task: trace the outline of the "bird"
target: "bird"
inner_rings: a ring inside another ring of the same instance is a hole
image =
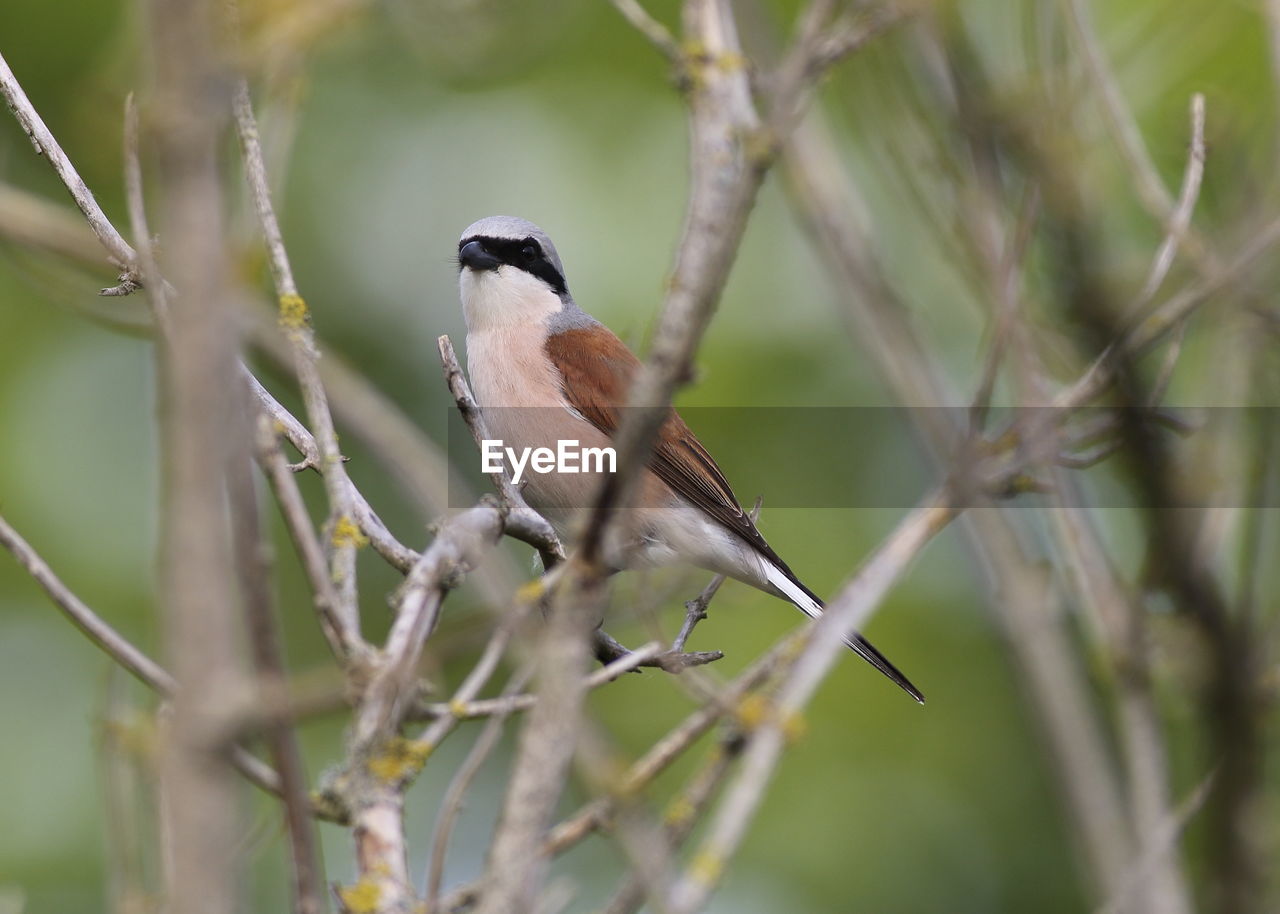
[[[562,442],[575,442],[579,448],[609,448],[640,362],[624,342],[576,303],[568,288],[562,261],[550,237],[533,222],[510,216],[490,216],[474,222],[462,233],[457,250],[460,296],[466,327],[466,358],[473,393],[491,440],[526,455],[541,447],[556,453]],[[812,619],[822,615],[823,603],[775,552],[742,507],[717,464],[673,407],[664,421],[624,523],[613,525],[614,537],[603,550],[612,571],[687,563],[726,576],[792,603]],[[527,472],[522,492],[529,504],[544,513],[559,531],[568,534],[574,509],[588,505],[606,468],[597,461],[596,472]],[[925,697],[904,674],[859,633],[847,634],[847,646],[923,705]]]

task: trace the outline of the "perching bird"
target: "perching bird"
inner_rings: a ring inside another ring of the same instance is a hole
[[[549,237],[532,222],[496,215],[476,222],[463,232],[458,249],[461,298],[467,326],[466,350],[472,387],[490,433],[510,449],[556,448],[561,441],[577,441],[579,447],[609,447],[639,361],[620,339],[576,304],[567,288],[562,263]],[[660,432],[623,529],[604,551],[620,566],[636,568],[686,563],[728,576],[791,602],[812,618],[821,615],[823,605],[771,548],[737,500],[721,470],[673,409]],[[596,473],[526,472],[524,495],[562,529],[573,508],[586,507],[600,482]],[[923,696],[893,664],[856,632],[845,643],[922,704]]]

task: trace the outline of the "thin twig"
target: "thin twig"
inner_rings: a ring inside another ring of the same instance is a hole
[[[1118,892],[1097,910],[1096,914],[1120,914],[1131,909],[1129,903],[1130,895],[1150,874],[1151,870],[1167,858],[1192,818],[1199,812],[1212,792],[1218,771],[1214,769],[1191,791],[1177,808],[1170,811],[1158,831],[1148,836],[1147,841]]]
[[[868,12],[846,13],[835,22],[819,40],[812,54],[811,73],[820,74],[853,53],[878,36],[910,18],[915,12],[910,3],[884,4]]]
[[[290,471],[297,472],[310,468],[323,473],[319,451],[314,438],[302,423],[278,401],[258,380],[247,367],[242,367],[242,373],[251,391],[257,400],[264,414],[299,453],[303,457],[300,462],[289,464]]]
[[[338,601],[334,611],[343,628],[345,641],[357,641],[361,635],[356,577],[356,551],[366,536],[360,529],[351,482],[344,469],[328,399],[318,371],[319,353],[305,302],[299,294],[271,200],[270,190],[247,82],[241,78],[235,85],[232,104],[248,183],[263,231],[280,310],[280,320],[294,351],[295,369],[323,468],[323,477],[331,514],[326,530],[331,558],[331,574]]]
[[[1205,100],[1202,94],[1194,93],[1190,103],[1191,133],[1189,153],[1178,200],[1166,224],[1166,236],[1158,250],[1148,275],[1138,296],[1136,307],[1142,307],[1152,299],[1166,278],[1181,240],[1188,230],[1199,195],[1204,172],[1205,158]]]
[[[689,0],[684,9],[684,41],[699,48],[698,58],[687,63],[692,72],[688,94],[691,140],[691,169],[689,202],[675,265],[648,356],[633,382],[628,398],[629,407],[614,439],[618,471],[604,479],[580,547],[587,567],[597,563],[607,523],[620,515],[611,509],[628,504],[677,386],[690,378],[693,355],[707,328],[734,259],[766,168],[746,148],[747,139],[758,135],[761,122],[755,106],[733,15],[728,0]]]
[[[348,763],[339,783],[342,803],[350,810],[360,882],[347,893],[360,889],[377,892],[381,910],[408,911],[416,901],[408,870],[407,838],[403,823],[404,793],[438,743],[421,740],[411,742],[395,736],[416,695],[414,674],[425,642],[437,621],[444,596],[502,535],[503,511],[495,499],[485,499],[478,505],[446,521],[435,538],[410,571],[397,596],[398,613],[358,707],[353,727]],[[497,632],[491,642],[503,639]]]
[[[649,13],[638,0],[609,0],[619,13],[658,50],[669,60],[674,63],[679,61],[681,56],[679,45],[669,30]]]
[[[335,615],[337,599],[329,573],[323,550],[311,521],[294,473],[287,463],[269,419],[263,414],[258,423],[256,446],[257,459],[265,474],[309,583],[322,631],[336,657],[346,658],[352,647],[345,638],[345,632]]]
[[[70,207],[54,203],[26,190],[0,182],[0,235],[24,247],[46,251],[68,259],[79,266],[98,270],[104,265],[104,252],[101,244],[80,216],[73,213]]]
[[[464,699],[456,697],[445,704],[428,704],[421,707],[416,713],[436,718],[452,717],[461,720],[466,720],[499,716],[505,717],[513,713],[530,709],[536,704],[537,696],[530,693],[517,693],[490,699]],[[661,645],[656,642],[651,642],[627,653],[623,656],[586,677],[584,684],[587,690],[592,690],[615,680],[618,676],[644,665],[645,661],[662,653]]]
[[[131,229],[139,246],[137,254],[138,271],[148,290],[148,296],[154,320],[162,336],[172,335],[168,285],[162,278],[157,264],[146,212],[140,154],[139,117],[134,97],[131,93],[126,99],[123,140],[124,178],[127,205]]]
[[[456,771],[441,800],[440,809],[433,832],[424,900],[428,914],[437,910],[449,841],[467,795],[476,776],[501,738],[508,717],[516,709],[510,708],[496,712],[489,718],[470,751]],[[515,696],[524,686],[530,674],[527,670],[514,674],[499,700]]]
[[[502,531],[501,509],[495,504],[483,501],[478,505],[446,521],[434,540],[411,570],[397,595],[397,615],[382,652],[383,659],[361,702],[354,729],[354,741],[357,746],[370,746],[394,732],[413,696],[409,685],[424,644],[435,625],[444,596],[498,539]]]
[[[935,493],[902,520],[886,540],[865,561],[859,571],[828,605],[823,616],[806,631],[806,638],[778,691],[776,700],[746,750],[740,772],[728,791],[688,871],[672,891],[668,908],[677,914],[700,910],[721,879],[726,866],[743,839],[804,708],[841,653],[846,633],[859,629],[874,609],[880,604],[907,567],[956,514],[945,493]]]
[[[1169,776],[1166,747],[1150,680],[1150,663],[1143,606],[1124,590],[1100,539],[1084,512],[1060,496],[1049,517],[1068,580],[1079,602],[1092,610],[1097,622],[1097,640],[1106,647],[1116,667],[1117,720],[1128,779],[1130,816],[1137,845],[1152,841],[1166,812]],[[1147,868],[1147,877],[1142,881],[1144,909],[1177,914],[1194,910],[1175,854]],[[1069,480],[1058,478],[1056,488],[1063,493],[1073,491]]]
[[[746,743],[743,732],[736,727],[730,729],[713,749],[700,770],[688,781],[683,789],[668,803],[664,817],[664,828],[667,847],[672,852],[679,850],[709,808],[720,786],[732,771],[733,764],[740,755]],[[629,914],[639,909],[647,897],[653,900],[654,894],[648,882],[637,872],[626,878],[611,900],[602,910],[602,914]]]
[[[1174,210],[1174,201],[1154,165],[1135,120],[1110,69],[1094,28],[1087,0],[1061,0],[1067,20],[1083,53],[1087,71],[1101,100],[1104,117],[1135,182],[1135,188],[1142,203],[1162,227],[1170,223]]]
[[[536,652],[537,701],[524,721],[497,828],[489,848],[485,874],[486,888],[479,907],[482,914],[503,914],[518,910],[532,910],[547,870],[547,859],[541,851],[541,840],[566,783],[577,740],[586,694],[584,675],[591,659],[587,644],[593,621],[602,609],[604,591],[598,579],[580,572],[576,558],[571,558],[552,573],[557,577],[551,593],[549,615]]]
[[[113,264],[121,270],[121,290],[126,285],[137,280],[137,256],[135,251],[120,235],[102,211],[92,194],[26,95],[4,58],[0,54],[0,91],[13,114],[29,137],[37,153],[45,156],[66,187],[91,228],[107,252]]]
[[[228,474],[228,486],[236,560],[241,581],[250,647],[259,681],[266,684],[284,683],[287,673],[283,659],[272,591],[270,560],[263,534],[251,463],[247,455],[238,467],[231,467]],[[286,704],[283,725],[270,728],[266,734],[266,741],[280,780],[285,822],[291,854],[294,910],[297,914],[320,914],[327,909],[316,837],[311,819],[306,773],[292,718],[292,711]],[[240,419],[243,425],[251,424],[256,415],[251,411]],[[244,438],[252,437],[245,429]]]
[[[162,697],[172,697],[176,687],[175,680],[165,669],[133,645],[87,606],[56,575],[40,555],[0,516],[0,544],[4,545],[42,588],[54,604],[66,614],[72,623],[121,666]],[[238,745],[231,749],[230,759],[235,768],[251,782],[268,793],[281,795],[279,774]],[[312,812],[323,818],[330,817],[318,808]]]
[[[0,542],[41,587],[53,602],[75,626],[109,656],[147,686],[163,695],[171,695],[175,689],[175,683],[171,675],[97,615],[67,587],[35,550],[4,518],[0,515]]]
[[[785,637],[742,673],[719,694],[691,713],[657,742],[621,776],[616,793],[623,796],[635,794],[643,790],[680,758],[721,719],[735,712],[743,698],[772,674],[786,657],[793,655],[799,637],[794,633]],[[549,831],[541,851],[549,857],[565,852],[608,823],[616,802],[610,797],[602,797],[589,802]],[[442,901],[438,911],[453,912],[472,905],[484,891],[486,881],[482,879],[451,891]]]
[[[1053,406],[1065,408],[1076,408],[1097,399],[1115,382],[1116,361],[1122,351],[1132,356],[1140,355],[1173,331],[1179,323],[1223,288],[1239,279],[1264,255],[1280,242],[1280,219],[1276,219],[1258,230],[1236,256],[1217,271],[1171,296],[1153,310],[1099,356],[1079,378],[1055,397]]]
[[[1118,816],[1120,789],[1110,765],[1105,741],[1089,711],[1089,691],[1062,630],[1044,623],[1039,607],[1047,600],[1039,571],[1032,565],[1019,532],[999,511],[968,512],[962,527],[973,543],[1000,622],[1007,632],[1006,640],[1029,684],[1028,693],[1059,769],[1066,807],[1077,814],[1084,837],[1080,841],[1103,885],[1122,869],[1127,855],[1123,820]],[[843,288],[850,289],[845,310],[854,337],[908,412],[938,468],[947,473],[963,435],[944,410],[927,408],[947,403],[952,386],[936,374],[939,361],[927,350],[912,325],[907,305],[896,295],[876,256],[873,235],[850,215],[865,210],[820,114],[815,113],[796,133],[786,152],[792,204]]]

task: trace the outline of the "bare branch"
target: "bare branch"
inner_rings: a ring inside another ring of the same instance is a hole
[[[511,708],[496,712],[489,718],[469,753],[455,773],[440,803],[440,810],[433,831],[425,895],[426,912],[435,912],[438,907],[449,840],[467,794],[480,769],[500,740],[507,718],[515,709]],[[498,701],[515,696],[523,687],[528,678],[528,672],[521,672],[514,675]]]
[[[628,399],[629,406],[615,439],[618,472],[606,477],[582,541],[582,554],[589,566],[598,560],[608,518],[618,516],[609,509],[627,504],[677,386],[689,379],[693,355],[708,325],[734,259],[765,170],[747,147],[748,138],[757,135],[761,121],[752,101],[748,74],[728,0],[689,0],[684,9],[684,38],[700,52],[687,63],[693,73],[688,97],[691,141],[691,173],[689,202],[675,266],[647,359],[635,378]]]
[[[92,232],[80,218],[73,216],[69,207],[49,202],[30,192],[0,183],[0,235],[24,246],[49,251],[81,265],[96,268],[101,267],[104,261],[102,248]]]
[[[131,275],[136,279],[137,256],[134,250],[120,235],[102,211],[91,192],[30,102],[4,58],[0,54],[0,93],[32,142],[37,154],[44,155],[65,185],[93,231],[107,252],[113,264],[123,271],[122,280]]]
[[[1181,835],[1191,820],[1203,807],[1213,789],[1218,772],[1215,768],[1192,790],[1177,808],[1170,811],[1158,830],[1149,836],[1146,844],[1117,894],[1097,910],[1096,914],[1121,914],[1130,909],[1129,900],[1133,892],[1173,851]]]
[[[483,914],[495,914],[532,909],[546,871],[546,859],[541,850],[542,837],[564,787],[575,749],[585,695],[584,673],[590,659],[587,643],[593,617],[600,611],[603,593],[598,579],[581,574],[573,557],[555,571],[566,570],[553,585],[551,608],[536,655],[537,701],[525,720],[498,825],[489,850],[485,874],[486,887],[479,909]]]
[[[337,598],[321,546],[308,513],[292,469],[286,462],[268,418],[264,415],[259,417],[256,445],[257,458],[268,480],[309,583],[323,632],[336,657],[345,658],[354,647],[345,639],[345,631],[335,614]]]
[[[731,786],[688,871],[673,890],[668,906],[674,913],[699,911],[721,879],[725,866],[737,850],[757,810],[800,714],[842,651],[845,635],[862,627],[862,623],[883,600],[910,563],[956,514],[943,493],[931,495],[899,524],[892,534],[866,559],[858,573],[828,605],[824,615],[808,629],[800,652],[790,669],[767,716],[752,736],[750,747],[746,749],[740,773]]]
[[[214,42],[220,33],[219,6],[210,0],[152,0],[146,5],[155,65],[155,114],[161,235],[165,238],[165,272],[182,292],[170,304],[171,332],[161,340],[163,499],[161,522],[160,594],[165,610],[165,654],[179,684],[166,727],[161,766],[162,795],[172,864],[170,894],[199,899],[205,914],[236,911],[241,861],[236,852],[239,821],[236,784],[216,758],[226,695],[236,695],[244,682],[237,645],[234,578],[224,493],[230,461],[248,458],[248,439],[227,432],[238,427],[237,341],[230,311],[223,189],[217,153],[227,102],[215,87],[226,84],[223,62]]]
[[[175,687],[174,680],[162,667],[136,647],[96,614],[67,587],[33,548],[0,515],[0,542],[41,587],[53,602],[75,626],[109,656],[147,686],[163,695],[171,695]]]
[[[1098,398],[1115,382],[1116,361],[1122,351],[1132,356],[1140,355],[1174,330],[1179,323],[1223,288],[1236,281],[1250,269],[1255,262],[1280,242],[1280,218],[1258,230],[1243,249],[1217,272],[1191,285],[1167,299],[1100,355],[1082,376],[1055,397],[1053,405],[1059,407],[1078,407]]]
[[[752,665],[718,695],[713,696],[705,705],[695,710],[657,742],[621,776],[616,794],[623,796],[634,795],[645,789],[687,751],[721,719],[735,712],[744,697],[769,677],[786,657],[794,655],[799,638],[794,634],[786,637]],[[590,801],[551,830],[542,846],[542,853],[549,857],[563,853],[609,823],[616,801],[610,796]],[[483,879],[454,890],[441,901],[438,911],[453,912],[473,905],[487,887]]]
[[[240,79],[234,90],[233,106],[246,174],[266,242],[280,310],[280,320],[294,351],[295,369],[323,468],[323,476],[331,514],[326,530],[331,559],[331,574],[338,601],[333,611],[341,623],[346,641],[356,641],[361,636],[356,578],[356,550],[366,538],[359,525],[352,484],[344,469],[326,393],[318,371],[319,354],[305,301],[299,296],[270,197],[270,191],[247,83]]]
[[[140,144],[137,106],[131,93],[126,100],[123,140],[124,180],[128,210],[132,231],[139,244],[137,256],[139,273],[148,287],[148,298],[156,325],[162,336],[169,337],[172,333],[169,305],[169,287],[161,275],[156,260],[146,213],[139,148]]]
[[[1135,188],[1143,204],[1161,226],[1170,226],[1174,211],[1174,201],[1155,167],[1133,116],[1111,72],[1093,26],[1087,0],[1061,0],[1064,14],[1082,51],[1090,78],[1100,98],[1105,119],[1135,182]],[[1191,243],[1192,239],[1187,237],[1184,243]]]
[[[1117,715],[1128,778],[1129,807],[1137,846],[1153,841],[1166,814],[1169,779],[1167,756],[1157,708],[1152,693],[1144,608],[1125,592],[1101,542],[1085,513],[1062,500],[1048,514],[1069,582],[1079,600],[1097,620],[1099,642],[1106,646],[1116,666],[1119,695]],[[1147,877],[1133,888],[1141,888],[1145,909],[1176,914],[1193,910],[1188,890],[1177,863],[1176,852],[1147,866]],[[1071,492],[1070,481],[1059,477],[1056,483],[1062,492]]]
[[[300,463],[290,465],[290,469],[295,472],[310,468],[323,473],[323,467],[317,445],[314,438],[304,425],[275,399],[245,366],[241,371],[251,391],[257,400],[264,414],[302,456]]]
[[[483,553],[497,541],[502,531],[502,513],[496,504],[484,502],[448,520],[411,570],[397,596],[397,615],[383,651],[384,657],[362,700],[354,729],[354,741],[357,746],[370,746],[394,732],[413,696],[409,684],[425,641],[435,626],[443,597],[460,579],[461,574],[475,566]]]
[[[57,576],[33,548],[0,515],[0,541],[45,591],[55,605],[65,613],[72,622],[77,627],[109,656],[142,682],[161,696],[172,697],[176,687],[175,680],[165,669],[133,645],[79,599]],[[231,749],[231,762],[248,780],[268,793],[281,795],[279,774],[237,745]],[[329,818],[323,811],[313,810],[318,816]]]
[[[383,466],[425,517],[434,517],[448,511],[451,506],[448,461],[443,453],[403,411],[363,375],[348,365],[335,352],[326,352],[318,364],[320,377],[336,419],[350,435],[364,442],[375,459]],[[286,334],[280,332],[277,307],[251,309],[249,330],[252,345],[277,364],[289,370],[294,368],[294,352]],[[411,559],[404,567],[396,566],[403,572],[413,563]],[[361,510],[357,490],[357,510]],[[374,532],[365,530],[372,539]]]
[[[664,820],[664,829],[667,845],[673,853],[682,846],[707,810],[720,786],[729,774],[745,743],[742,733],[735,726],[713,749],[701,768],[674,799],[668,803]],[[613,899],[603,908],[603,914],[629,914],[639,909],[647,897],[653,899],[654,894],[652,883],[636,872],[620,886]]]
[[[1168,273],[1181,240],[1188,230],[1199,195],[1204,172],[1205,156],[1205,102],[1203,94],[1197,93],[1192,96],[1190,104],[1191,130],[1190,149],[1178,200],[1166,224],[1166,236],[1159,248],[1146,280],[1138,296],[1137,307],[1142,307],[1154,297]]]
[[[250,458],[246,455],[238,466],[229,467],[228,483],[236,560],[241,580],[250,646],[260,684],[284,683],[287,673],[284,664],[275,614],[268,548],[263,536]],[[296,735],[291,727],[292,712],[286,703],[284,710],[285,725],[272,727],[267,732],[267,744],[279,775],[293,870],[293,899],[295,914],[319,914],[326,909],[316,836],[313,830],[305,769]],[[240,421],[247,425],[253,421],[254,413],[248,412]]]
[[[1008,631],[1006,641],[1025,677],[1054,759],[1059,762],[1064,799],[1083,831],[1080,843],[1101,886],[1113,885],[1126,864],[1128,844],[1123,820],[1118,815],[1120,793],[1103,737],[1089,711],[1089,692],[1061,628],[1043,622],[1047,599],[1042,574],[1030,563],[1016,528],[997,511],[967,513],[963,529],[973,540],[999,621]],[[815,115],[799,128],[785,152],[794,208],[840,282],[850,292],[846,303],[855,339],[908,411],[940,470],[947,471],[961,434],[942,410],[923,408],[949,402],[946,391],[954,388],[935,375],[937,361],[923,345],[910,322],[907,306],[895,295],[876,258],[872,237],[849,215],[863,210],[857,190],[839,161],[829,131]]]
[[[463,720],[500,716],[504,717],[516,712],[528,710],[536,704],[537,696],[529,693],[505,694],[499,698],[474,700],[462,700],[456,697],[447,704],[428,704],[419,709],[419,713],[437,718],[452,717]],[[613,681],[620,675],[643,666],[646,660],[659,656],[663,652],[658,642],[651,642],[632,651],[586,677],[584,685],[587,690],[592,690]]]
[[[844,58],[854,53],[870,41],[911,17],[915,12],[908,3],[898,4],[885,4],[867,12],[862,11],[844,14],[818,39],[809,68],[816,78]]]
[[[679,45],[669,30],[660,22],[651,16],[638,0],[609,0],[619,13],[659,51],[670,61],[674,63],[679,62],[681,55]]]

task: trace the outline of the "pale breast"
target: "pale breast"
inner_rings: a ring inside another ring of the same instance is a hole
[[[560,441],[577,441],[581,447],[601,448],[613,445],[611,439],[569,406],[561,390],[561,376],[542,349],[545,333],[526,325],[518,328],[493,327],[467,335],[467,354],[471,384],[491,437],[501,439],[504,447],[556,449]],[[650,471],[644,471],[636,501],[647,509],[628,513],[628,522],[616,528],[615,544],[606,551],[618,557],[617,566],[664,565],[694,557],[695,564],[707,565],[698,559],[702,552],[718,555],[726,550],[713,547],[731,536],[680,499]],[[544,512],[563,534],[573,529],[572,517],[591,504],[602,480],[598,472],[579,472],[570,474],[525,472],[521,490],[532,505]],[[747,572],[740,561],[713,568],[741,579]]]
[[[504,326],[468,333],[466,340],[468,364],[473,391],[481,408],[538,408],[559,407],[564,405],[559,376],[543,351],[546,331],[534,324]]]
[[[495,328],[467,334],[467,352],[472,386],[491,437],[516,450],[546,448],[556,452],[561,441],[576,441],[582,447],[601,448],[611,446],[608,438],[569,407],[562,393],[560,375],[542,350],[545,331],[527,326],[519,328]],[[526,472],[522,484],[524,493],[534,507],[575,509],[587,504],[599,481],[597,473],[545,474]]]

